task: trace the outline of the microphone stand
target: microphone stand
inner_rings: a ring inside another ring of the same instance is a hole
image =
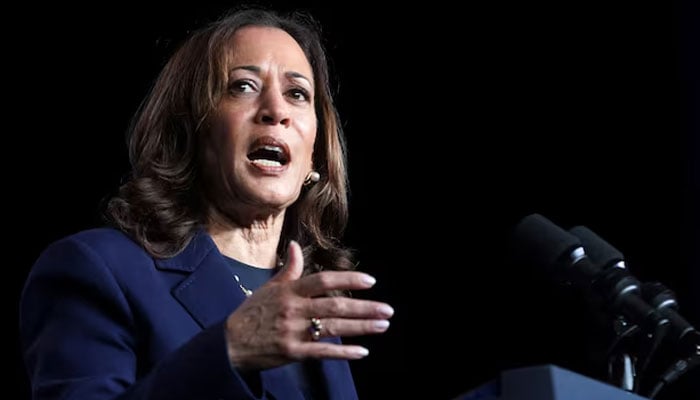
[[[651,399],[658,395],[662,390],[692,370],[700,365],[700,333],[677,312],[678,305],[673,292],[657,281],[651,283],[644,283],[642,290],[644,297],[662,313],[671,323],[667,332],[665,345],[668,349],[662,353],[668,356],[660,363],[654,380],[641,392]],[[696,372],[700,372],[700,370],[696,368]],[[663,370],[661,365],[666,366]]]
[[[692,370],[697,372],[700,368],[700,343],[696,348],[695,352],[688,357],[687,358],[679,359],[667,367],[660,375],[649,391],[648,397],[653,400],[661,391],[663,389],[677,380],[682,376]]]
[[[613,329],[615,336],[611,345],[606,353],[608,361],[608,381],[615,384],[625,391],[633,392],[636,386],[636,377],[637,375],[635,365],[636,361],[629,349],[623,346],[627,346],[640,331],[638,325],[631,324],[622,316],[617,316],[613,322]]]
[[[637,325],[630,325],[623,316],[618,316],[614,322],[616,334],[612,344],[607,352],[608,362],[608,380],[622,389],[634,393],[641,393],[654,357],[667,336],[668,330],[668,325],[664,323],[657,325],[653,332],[649,333],[643,330]]]
[[[613,341],[607,352],[608,362],[608,378],[610,382],[624,390],[654,399],[664,389],[695,368],[700,369],[700,333],[675,313],[675,309],[653,308],[636,295],[641,284],[624,269],[618,268],[610,268],[600,272],[593,282],[592,289],[603,295],[604,306],[613,317],[613,330],[615,334]],[[664,294],[666,300],[672,294],[667,290]]]
[[[641,296],[641,283],[623,268],[611,267],[600,271],[592,278],[591,289],[599,295],[603,301],[603,305],[614,318],[613,325],[615,336],[608,352],[608,375],[611,382],[620,381],[616,384],[623,390],[638,393],[643,388],[648,370],[659,348],[665,341],[670,330],[670,320],[653,307],[645,302]]]

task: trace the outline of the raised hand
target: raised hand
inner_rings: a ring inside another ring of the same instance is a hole
[[[374,278],[364,273],[353,271],[324,271],[301,278],[303,267],[303,256],[299,244],[293,241],[289,243],[287,264],[273,278],[254,292],[226,321],[226,338],[229,357],[233,366],[242,370],[257,370],[270,368],[306,358],[329,358],[358,359],[368,355],[368,350],[362,346],[341,344],[320,340],[326,337],[352,336],[382,333],[388,329],[393,310],[387,303],[343,297],[318,297],[332,290],[359,290],[371,288],[375,282]]]

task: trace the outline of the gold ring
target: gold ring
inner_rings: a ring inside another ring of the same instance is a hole
[[[311,323],[309,330],[313,341],[317,341],[320,339],[321,335],[321,331],[323,328],[323,326],[320,319],[315,317],[314,317],[310,319]]]

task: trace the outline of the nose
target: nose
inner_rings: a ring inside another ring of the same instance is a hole
[[[261,105],[257,114],[257,122],[262,124],[273,125],[280,124],[288,128],[291,123],[291,117],[288,105],[283,94],[277,91],[268,89],[261,95]]]

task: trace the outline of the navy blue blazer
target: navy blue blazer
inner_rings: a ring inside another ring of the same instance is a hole
[[[255,399],[255,395],[235,369],[229,365],[224,337],[224,320],[246,298],[235,282],[225,260],[207,233],[201,231],[180,254],[168,259],[154,259],[126,235],[114,229],[101,228],[81,232],[53,243],[40,255],[30,272],[22,294],[20,309],[20,333],[23,353],[34,399],[145,399],[154,400]],[[347,360],[320,360],[318,364],[319,372],[326,383],[329,399],[357,399],[357,394]],[[260,376],[265,398],[284,399],[302,399],[302,395],[280,367],[261,371]],[[339,337],[327,340],[339,342]]]

